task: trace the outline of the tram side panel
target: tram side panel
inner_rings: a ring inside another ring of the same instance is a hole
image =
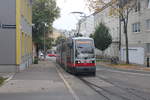
[[[66,56],[67,60],[67,70],[70,72],[72,72],[72,70],[74,66],[74,52],[73,48],[74,50],[73,45],[71,47],[67,45],[67,49],[66,52],[67,58]]]

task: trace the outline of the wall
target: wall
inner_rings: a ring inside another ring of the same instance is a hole
[[[21,55],[20,53],[21,59],[20,66],[20,70],[23,70],[29,66],[32,62],[32,0],[21,0],[20,5],[21,5],[20,8],[20,34],[21,52],[20,51]]]
[[[15,64],[15,60],[16,52],[15,53],[16,46],[15,41],[16,43],[15,39],[16,35],[15,36],[16,30],[15,28],[2,28],[1,26],[0,31],[0,65],[3,65],[7,64],[7,65],[11,64]],[[16,25],[16,19],[15,21],[16,16],[15,13],[16,11],[15,2],[16,4],[15,0],[0,0],[0,24],[11,25]]]

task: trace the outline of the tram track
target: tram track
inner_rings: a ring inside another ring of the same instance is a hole
[[[142,92],[134,88],[122,87],[119,85],[117,85],[111,81],[102,77],[98,76],[97,75],[98,78],[103,80],[113,85],[118,88],[123,90],[139,98],[141,98],[141,100],[149,100],[144,97],[140,95],[136,94],[136,92]]]
[[[108,96],[108,94],[114,96],[121,99],[118,100],[122,99],[120,100],[134,100],[136,99],[132,99],[127,96],[124,96],[120,94],[114,92],[105,88],[105,87],[98,85],[93,82],[89,81],[91,79],[87,80],[86,78],[82,77],[78,77],[81,81],[89,87],[100,95],[102,96],[107,100],[112,100],[112,98]],[[139,95],[141,91],[137,90],[133,88],[131,88],[121,87],[121,86],[116,84],[109,80],[99,76],[96,76],[96,78],[99,78],[97,79],[102,80],[113,85],[115,87],[125,92],[126,93],[130,96],[135,97],[133,98],[138,98],[138,100],[150,100],[145,97],[141,95]],[[136,93],[139,92],[139,94]]]
[[[110,94],[110,95],[114,96],[123,100],[132,100],[126,97],[113,92],[106,89],[105,88],[95,84],[92,82],[90,82],[82,77],[78,77],[79,79],[93,90],[98,93],[98,94],[102,96],[107,100],[113,100],[109,97],[108,97],[106,93]],[[104,92],[105,92],[105,93],[104,94]]]
[[[112,100],[104,94],[102,92],[95,89],[93,86],[96,86],[93,84],[85,80],[83,78],[79,77],[79,79],[89,87],[100,95],[103,96],[106,100]],[[93,86],[92,86],[93,85]],[[96,87],[97,87],[97,86]]]

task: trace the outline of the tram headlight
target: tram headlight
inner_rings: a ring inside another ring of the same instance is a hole
[[[77,64],[81,63],[81,61],[77,60],[79,61],[74,62]]]

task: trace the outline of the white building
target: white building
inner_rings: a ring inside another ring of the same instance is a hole
[[[129,16],[128,29],[129,50],[129,59],[131,63],[142,64],[146,64],[146,60],[149,56],[150,57],[150,19],[150,0],[139,0],[138,4],[137,2],[137,7],[131,12]],[[116,16],[110,16],[109,13],[109,8],[110,7],[106,8],[100,12],[95,14],[94,17],[94,25],[95,27],[101,22],[105,24],[110,30],[110,34],[112,35],[113,42],[109,48],[105,51],[105,55],[112,57],[112,56],[116,56],[121,57],[121,60],[124,61],[126,60],[125,37],[124,39],[123,27],[122,28],[121,39],[122,37],[121,44],[121,51],[119,51],[119,18]],[[122,25],[123,26],[123,22]]]
[[[81,20],[80,24],[81,22],[80,27],[80,32],[83,36],[88,37],[91,35],[89,34],[93,34],[95,29],[94,28],[94,16],[92,15],[90,15],[86,17],[81,19],[80,22]]]
[[[146,60],[150,55],[150,0],[139,0],[139,4],[138,2],[136,9],[131,12],[129,16],[128,31],[129,48],[129,59],[131,63],[144,64],[146,64]],[[122,32],[122,43],[121,56],[123,61],[125,61],[126,56],[125,49],[125,42],[124,35]]]

